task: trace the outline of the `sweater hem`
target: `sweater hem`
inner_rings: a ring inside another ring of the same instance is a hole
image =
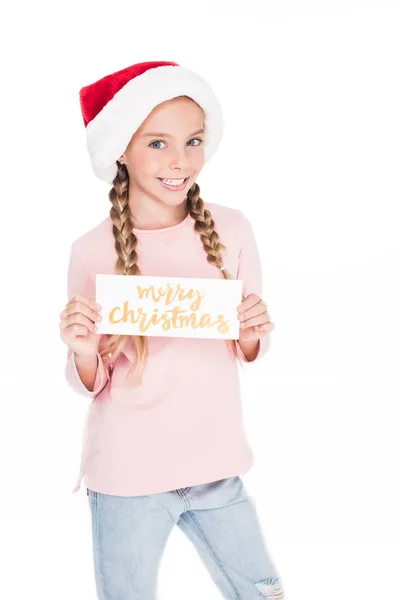
[[[96,492],[109,495],[122,496],[136,496],[156,494],[194,486],[212,482],[246,473],[250,470],[254,463],[254,455],[251,453],[250,457],[239,466],[235,468],[225,469],[220,469],[207,476],[191,479],[192,478],[176,479],[169,485],[163,486],[163,489],[152,486],[144,486],[143,488],[136,486],[131,490],[126,491],[126,488],[122,489],[118,488],[106,489],[96,483],[96,481],[91,479],[89,474],[81,471],[78,482],[74,490],[77,491],[81,484],[82,478],[84,481],[84,486]]]

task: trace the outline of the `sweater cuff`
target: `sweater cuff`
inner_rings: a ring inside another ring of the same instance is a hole
[[[89,391],[82,381],[79,375],[75,361],[75,354],[73,351],[71,355],[67,360],[65,370],[66,379],[71,388],[77,393],[86,397],[93,399],[105,386],[109,378],[109,375],[105,368],[102,357],[98,351],[97,354],[97,368],[93,391]]]

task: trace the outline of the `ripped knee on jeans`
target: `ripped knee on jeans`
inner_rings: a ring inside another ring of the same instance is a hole
[[[281,579],[278,577],[270,577],[257,582],[256,581],[255,585],[260,594],[262,598],[269,600],[284,600],[284,592],[281,585]]]

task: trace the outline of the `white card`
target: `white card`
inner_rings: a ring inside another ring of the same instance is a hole
[[[96,323],[98,328],[97,333],[106,334],[196,338],[239,339],[240,323],[237,317],[237,307],[242,301],[243,281],[219,279],[113,275],[107,274],[96,274],[96,302],[100,304],[102,320]]]

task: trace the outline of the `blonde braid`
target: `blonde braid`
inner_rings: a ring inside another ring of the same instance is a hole
[[[133,231],[133,216],[128,202],[129,176],[126,167],[117,161],[117,174],[113,182],[113,186],[109,193],[109,198],[112,205],[110,212],[110,217],[113,223],[113,233],[115,240],[115,246],[118,256],[115,268],[115,273],[121,275],[141,275],[137,261],[138,255],[136,251],[137,238]],[[115,362],[130,337],[134,346],[137,359],[133,380],[141,377],[147,357],[147,340],[145,336],[133,336],[113,334],[99,350],[102,357],[108,356],[111,352],[110,362]],[[129,370],[128,375],[132,372],[133,363]]]
[[[223,264],[222,254],[226,247],[219,241],[219,237],[214,227],[215,224],[210,211],[205,208],[204,202],[200,196],[200,189],[198,184],[194,183],[190,189],[187,196],[187,206],[191,216],[195,222],[194,229],[200,233],[200,237],[209,263],[221,269],[224,279],[231,280],[232,277]],[[235,340],[226,340],[228,348],[236,358],[238,356]],[[242,295],[242,301],[246,298]]]

